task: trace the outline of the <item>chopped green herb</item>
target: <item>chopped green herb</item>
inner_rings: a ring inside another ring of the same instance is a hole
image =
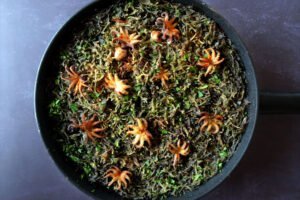
[[[183,58],[185,60],[183,61],[188,61],[189,59],[189,54],[185,54]]]
[[[129,101],[130,100],[130,96],[124,96],[123,99],[125,101]]]
[[[160,133],[165,135],[169,133],[167,130],[163,129],[159,131],[162,132]]]
[[[191,105],[189,101],[185,101],[185,109],[190,109],[191,107]]]
[[[216,75],[214,75],[211,79],[214,83],[219,84],[221,83],[221,79]]]
[[[78,110],[77,104],[73,104],[75,103],[71,104],[70,103],[70,108],[72,112],[77,112]]]
[[[77,162],[75,163],[80,163],[80,159],[78,157],[71,155],[70,157],[72,161]]]
[[[209,86],[206,84],[205,84],[200,87],[198,88],[202,90],[204,89],[207,89]]]
[[[223,163],[221,162],[219,164],[218,162],[218,167],[220,170],[223,166]]]
[[[227,148],[224,148],[219,154],[222,159],[226,159],[228,157],[228,153]]]
[[[142,84],[137,84],[134,86],[134,90],[137,92],[141,90],[142,88]]]
[[[56,99],[54,100],[53,100],[49,106],[49,111],[50,115],[54,116],[55,115],[59,115],[61,111],[61,100],[57,99]]]
[[[200,91],[198,91],[198,97],[200,98],[204,96],[204,94]]]
[[[95,92],[93,93],[89,93],[90,96],[94,99],[98,99],[100,96],[100,94]]]
[[[83,168],[84,171],[86,175],[89,175],[91,173],[92,169],[90,165],[85,165]]]
[[[197,73],[199,71],[198,67],[194,66],[191,66],[189,69],[190,72],[193,73]]]
[[[114,143],[114,146],[117,148],[121,147],[120,146],[120,139],[116,139]]]
[[[198,181],[203,179],[203,176],[200,174],[196,174],[195,176],[194,174],[193,180]]]

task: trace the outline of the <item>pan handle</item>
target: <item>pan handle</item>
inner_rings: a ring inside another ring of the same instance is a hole
[[[265,92],[261,92],[260,95],[260,104],[259,109],[260,113],[265,114],[300,114],[300,93],[279,93]]]

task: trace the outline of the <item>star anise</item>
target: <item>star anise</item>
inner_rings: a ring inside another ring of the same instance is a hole
[[[115,50],[113,59],[114,59],[118,61],[120,61],[127,57],[127,50],[120,47],[116,47]]]
[[[108,184],[108,186],[110,186],[116,182],[117,184],[117,189],[120,190],[121,190],[122,184],[125,189],[128,187],[128,181],[130,184],[131,180],[132,173],[126,170],[122,171],[118,168],[119,167],[114,166],[113,167],[106,171],[106,176],[105,174],[104,178],[111,178],[111,180]]]
[[[224,61],[224,58],[220,59],[220,52],[217,51],[217,55],[213,48],[208,48],[210,49],[205,49],[204,51],[206,55],[206,57],[201,57],[197,64],[198,65],[207,69],[205,75],[206,77],[209,73],[210,74],[214,73],[218,65]]]
[[[159,31],[155,31],[155,30],[151,32],[151,40],[156,42],[160,42],[161,40],[161,32]]]
[[[79,128],[86,134],[87,138],[93,141],[95,141],[95,138],[102,138],[106,136],[98,133],[101,132],[102,132],[106,129],[104,128],[97,128],[97,124],[98,125],[102,122],[100,121],[96,121],[96,114],[93,115],[91,119],[87,120],[85,114],[82,114],[81,119],[81,123],[76,124],[78,123],[73,122],[72,126],[76,128]]]
[[[176,146],[172,144],[169,145],[169,150],[173,155],[174,153],[174,158],[173,165],[174,167],[178,164],[180,160],[180,156],[186,156],[188,155],[190,151],[188,143],[184,142],[183,141],[183,144],[181,140],[178,140],[177,145],[178,146]]]
[[[221,115],[209,114],[211,113],[204,112],[202,115],[202,116],[198,121],[200,124],[203,120],[203,123],[200,129],[201,133],[202,132],[206,129],[207,132],[212,132],[210,133],[215,134],[219,132],[220,128],[220,126],[224,123],[222,122],[223,118]]]
[[[114,76],[110,73],[106,76],[105,81],[106,87],[112,89],[119,95],[127,95],[128,93],[127,89],[131,88],[131,86],[125,84],[126,82],[126,80],[120,80],[116,73]]]
[[[123,19],[117,18],[113,18],[112,21],[118,23],[127,23],[128,21]]]
[[[134,67],[133,66],[130,62],[123,62],[123,64],[119,67],[118,71],[118,75],[119,73],[120,77],[124,77],[125,75],[126,74],[133,71]]]
[[[133,140],[132,144],[136,145],[137,148],[140,148],[144,146],[144,142],[146,141],[149,145],[150,147],[151,145],[151,139],[153,138],[151,133],[147,130],[148,126],[148,122],[144,119],[136,119],[137,123],[137,125],[128,125],[127,127],[133,130],[126,131],[129,136],[130,134],[135,135],[135,139]]]
[[[118,41],[121,45],[122,48],[128,47],[134,49],[134,45],[142,41],[140,40],[139,39],[140,36],[135,33],[130,34],[129,35],[128,30],[122,28],[121,27],[119,32],[116,32],[117,36],[114,40],[114,41]]]
[[[165,82],[169,80],[170,73],[169,71],[165,69],[161,69],[160,72],[153,77],[153,80],[160,80],[163,87],[168,88],[167,82]]]
[[[78,73],[74,70],[74,66],[72,66],[68,69],[66,66],[65,69],[66,71],[69,76],[70,77],[66,77],[68,78],[61,77],[62,79],[70,82],[69,89],[68,87],[68,91],[69,93],[72,89],[74,90],[74,94],[77,95],[78,91],[82,96],[84,96],[82,92],[82,88],[85,87],[89,88],[88,87],[85,83],[85,82]]]
[[[168,13],[164,13],[166,12],[162,13],[162,17],[157,18],[156,23],[157,24],[163,24],[162,33],[162,39],[164,40],[168,38],[168,42],[171,43],[172,43],[174,37],[178,39],[179,39],[180,33],[180,31],[176,28],[177,24],[176,22],[175,24],[175,18],[173,18],[170,20],[169,21],[169,17]]]

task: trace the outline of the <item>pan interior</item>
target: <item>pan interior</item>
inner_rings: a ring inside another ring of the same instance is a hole
[[[99,190],[93,191],[94,187],[87,181],[81,178],[78,172],[74,170],[74,164],[63,157],[55,140],[51,131],[53,126],[52,121],[48,115],[48,106],[50,102],[49,95],[49,91],[45,90],[49,85],[53,79],[58,73],[58,68],[53,64],[62,43],[64,43],[73,33],[74,28],[80,29],[80,25],[78,22],[89,17],[93,14],[109,6],[109,2],[102,1],[98,1],[85,8],[77,14],[60,30],[51,43],[45,54],[40,67],[36,85],[36,115],[42,137],[49,152],[59,168],[72,182],[85,192],[92,196],[105,199],[118,198],[116,194],[99,185]],[[257,114],[257,91],[256,80],[252,64],[247,51],[237,34],[225,20],[206,6],[198,1],[178,1],[181,3],[188,5],[192,5],[195,10],[205,14],[207,16],[217,22],[217,23],[234,44],[245,70],[248,90],[247,98],[251,103],[248,108],[249,121],[245,132],[234,154],[224,167],[221,172],[193,191],[185,193],[185,195],[178,198],[183,198],[196,199],[208,192],[214,188],[227,177],[237,164],[243,155],[249,143],[252,136]]]

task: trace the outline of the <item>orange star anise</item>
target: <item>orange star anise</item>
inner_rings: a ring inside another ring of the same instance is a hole
[[[114,59],[118,61],[120,61],[127,57],[127,50],[120,47],[116,47],[115,50],[113,59]]]
[[[169,17],[168,13],[164,13],[166,12],[162,13],[162,17],[157,18],[156,23],[157,24],[163,24],[162,33],[163,34],[162,39],[165,40],[167,35],[168,37],[168,42],[171,43],[172,43],[174,37],[178,39],[179,39],[180,31],[176,28],[177,24],[178,23],[173,23],[175,22],[175,18],[173,18],[170,20],[169,21]]]
[[[205,112],[201,115],[203,116],[198,120],[198,123],[201,123],[203,120],[203,123],[200,129],[201,133],[202,132],[206,129],[207,132],[212,132],[210,133],[215,134],[219,132],[220,128],[220,126],[224,123],[222,122],[223,118],[221,115],[210,114],[210,113]]]
[[[163,87],[168,88],[167,82],[165,82],[169,80],[170,73],[169,71],[165,69],[161,69],[160,72],[153,77],[153,80],[160,80]]]
[[[160,42],[161,40],[160,35],[161,37],[161,32],[159,31],[155,31],[155,30],[151,32],[151,40],[156,42]]]
[[[140,148],[144,146],[144,142],[146,141],[149,145],[150,147],[151,145],[151,139],[153,138],[151,133],[147,130],[148,126],[148,122],[144,119],[136,119],[137,123],[137,127],[136,125],[128,125],[127,127],[133,130],[126,131],[129,136],[130,134],[135,135],[135,138],[132,143],[134,146],[135,144],[137,148]]]
[[[112,178],[112,179],[108,184],[108,186],[110,186],[116,182],[117,184],[117,189],[120,190],[121,190],[122,184],[126,190],[127,186],[128,186],[128,182],[131,182],[130,176],[132,176],[132,173],[126,170],[122,171],[118,168],[119,167],[114,166],[113,167],[106,171],[106,176],[105,174],[104,178]]]
[[[112,21],[118,23],[126,23],[129,21],[125,20],[118,18],[113,18]]]
[[[105,81],[106,85],[106,87],[112,89],[119,95],[127,95],[128,93],[127,89],[131,88],[131,86],[125,84],[126,82],[126,80],[120,80],[116,73],[115,75],[114,73],[114,77],[110,72],[106,77],[104,81]]]
[[[88,120],[86,120],[86,118],[85,114],[82,114],[81,119],[81,124],[76,124],[78,123],[73,122],[73,127],[78,128],[79,128],[86,134],[87,138],[88,139],[92,139],[90,140],[95,141],[95,138],[101,138],[105,137],[104,135],[100,134],[98,134],[98,132],[102,132],[106,129],[104,128],[97,128],[96,126],[100,124],[102,122],[100,121],[96,121],[96,114],[94,114],[92,118]]]
[[[118,31],[117,34],[118,36],[113,40],[116,41],[117,41],[121,43],[121,46],[122,48],[129,47],[133,49],[134,49],[134,45],[142,41],[140,40],[139,39],[140,36],[135,33],[130,34],[129,35],[128,30],[121,28],[120,29],[119,33]]]
[[[82,89],[84,87],[88,87],[85,83],[85,82],[78,73],[74,70],[74,66],[72,66],[68,69],[69,68],[65,67],[66,72],[70,76],[66,78],[62,77],[61,78],[70,82],[69,89],[68,87],[68,92],[70,92],[73,88],[75,96],[78,92],[83,96]]]
[[[183,156],[187,156],[189,153],[190,152],[189,145],[185,142],[182,143],[181,140],[178,140],[177,145],[178,146],[176,146],[172,144],[169,145],[169,150],[173,155],[174,153],[174,158],[173,165],[174,167],[178,164],[180,160],[180,156],[182,155]]]
[[[206,57],[201,57],[197,64],[198,65],[200,65],[202,67],[207,68],[205,75],[206,77],[209,73],[210,74],[214,73],[218,65],[224,61],[224,58],[220,59],[220,52],[217,51],[217,55],[213,48],[208,48],[210,49],[205,49],[204,51],[206,55]]]
[[[119,67],[117,73],[121,76],[119,77],[124,77],[127,73],[132,72],[133,72],[134,67],[133,66],[130,62],[123,62],[123,64]]]

